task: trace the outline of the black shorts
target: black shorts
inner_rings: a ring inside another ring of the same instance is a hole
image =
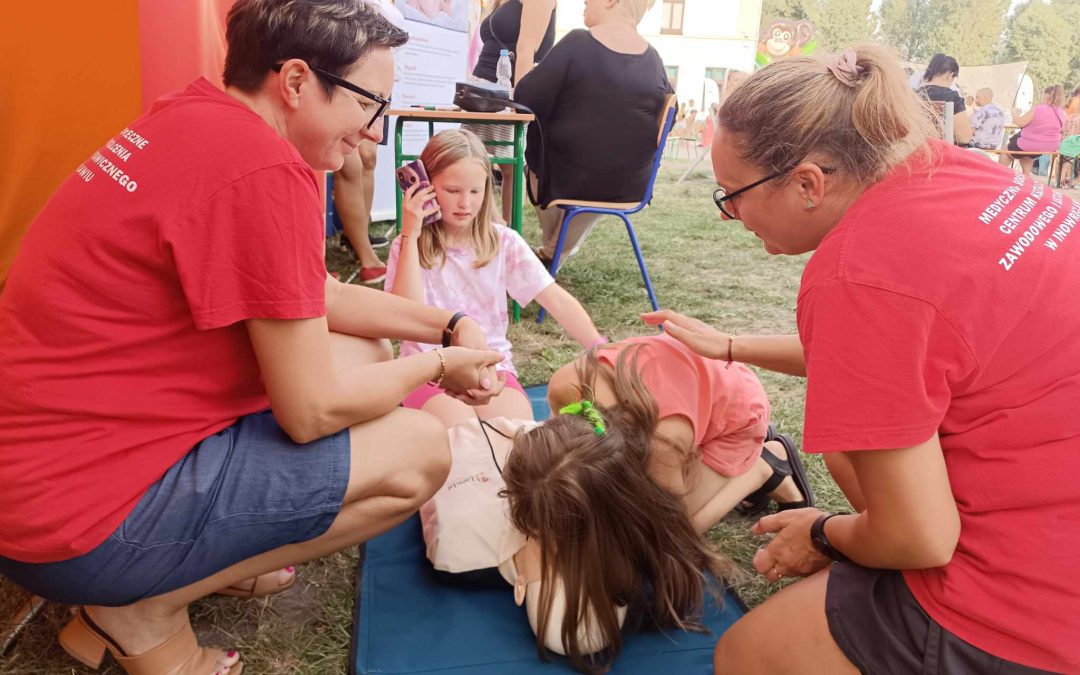
[[[926,613],[909,590],[900,571],[868,569],[848,562],[834,564],[830,570],[826,598],[826,614],[831,635],[846,657],[865,675],[966,675],[986,673],[997,675],[1045,675],[1050,672],[1021,665],[992,655],[964,641],[941,626]]]
[[[1018,145],[1018,140],[1020,136],[1019,131],[1010,137],[1007,146],[1007,150],[1015,152],[1024,152]]]

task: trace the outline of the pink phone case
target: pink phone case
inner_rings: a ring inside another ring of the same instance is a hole
[[[397,169],[396,176],[402,191],[407,190],[418,179],[421,184],[430,184],[426,169],[421,161],[417,159]],[[428,225],[439,220],[439,214],[435,213],[427,216],[423,220],[422,225]],[[427,209],[435,203],[435,200],[430,200],[424,203],[424,208]],[[408,172],[410,168],[415,174]]]

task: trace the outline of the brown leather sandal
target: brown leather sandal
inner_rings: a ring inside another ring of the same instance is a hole
[[[95,624],[81,606],[72,619],[59,633],[59,642],[68,654],[83,664],[95,670],[100,667],[106,648],[128,675],[213,675],[218,672],[217,664],[224,651],[219,649],[203,648],[198,645],[190,624],[186,624],[180,631],[154,649],[136,656],[130,656],[108,635]],[[228,675],[240,675],[243,669],[243,662],[238,662],[229,668]]]
[[[263,597],[280,593],[292,587],[295,583],[297,576],[294,570],[290,580],[284,584],[278,584],[278,571],[272,572],[255,577],[251,586],[246,588],[235,584],[217,591],[216,594],[240,598],[250,598]],[[237,583],[243,583],[250,580],[244,580]]]

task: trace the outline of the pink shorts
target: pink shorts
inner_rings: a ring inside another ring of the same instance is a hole
[[[445,393],[443,389],[430,383],[425,383],[408,394],[402,403],[402,407],[413,409],[422,409],[425,404],[432,398],[440,394]],[[527,396],[523,388],[514,374],[508,371],[498,371],[505,377],[505,386],[520,391],[523,395]]]

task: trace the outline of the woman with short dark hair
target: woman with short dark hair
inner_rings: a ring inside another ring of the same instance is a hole
[[[237,653],[198,647],[188,619],[187,604],[216,591],[248,597],[286,590],[295,581],[294,565],[357,544],[401,522],[441,486],[450,465],[445,427],[422,412],[397,409],[406,394],[430,379],[469,401],[482,402],[498,391],[491,368],[501,357],[488,351],[480,330],[472,320],[366,288],[341,284],[326,275],[318,172],[337,169],[363,139],[379,140],[394,78],[391,50],[408,39],[372,6],[352,0],[238,0],[228,14],[224,92],[203,79],[161,99],[78,168],[37,217],[24,239],[0,304],[0,571],[38,596],[81,607],[59,637],[64,648],[82,663],[97,668],[107,649],[128,673],[182,675],[238,674],[242,668]],[[392,361],[387,337],[439,343],[448,348]]]

